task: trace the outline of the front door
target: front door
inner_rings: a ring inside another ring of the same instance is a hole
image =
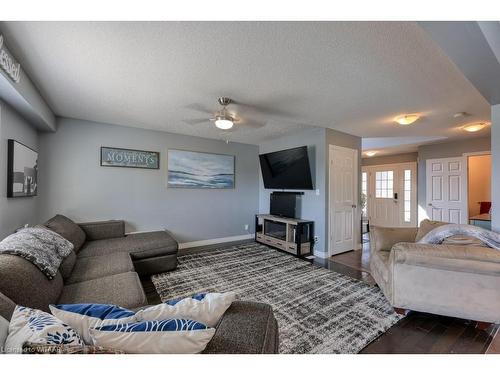
[[[365,192],[367,199],[366,210],[370,225],[389,227],[404,227],[417,225],[416,166],[415,162],[403,163],[369,166],[363,168],[363,175],[367,182]]]
[[[330,231],[329,238],[329,255],[332,255],[355,249],[355,226],[359,226],[360,222],[357,213],[357,204],[359,196],[358,189],[358,171],[357,150],[336,146],[330,145],[329,154],[329,227]]]
[[[459,224],[467,224],[468,220],[467,172],[467,157],[452,157],[454,158],[428,159],[426,163],[426,196],[427,204],[426,208],[428,217],[432,220],[442,221]]]

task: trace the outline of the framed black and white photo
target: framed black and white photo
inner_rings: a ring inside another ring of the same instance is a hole
[[[8,139],[8,150],[7,185],[7,197],[28,197],[37,195],[38,154],[38,153],[25,145],[12,139]]]
[[[100,165],[107,167],[143,168],[144,169],[159,169],[159,164],[160,156],[159,152],[110,147],[106,147],[102,146],[100,153]]]

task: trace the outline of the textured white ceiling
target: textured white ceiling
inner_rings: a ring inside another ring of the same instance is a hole
[[[489,120],[490,106],[422,29],[414,22],[77,22],[3,22],[0,26],[15,54],[41,91],[57,115],[213,138],[225,138],[209,121],[191,126],[191,120],[210,116],[199,111],[200,108],[218,110],[216,99],[219,95],[227,95],[246,105],[232,108],[249,123],[238,127],[228,135],[229,140],[254,144],[308,126],[328,127],[363,137],[471,137],[457,128],[466,121]],[[425,117],[410,127],[398,127],[392,121],[393,117],[403,112],[421,112]],[[452,113],[465,111],[473,115],[464,120],[453,119]],[[476,135],[483,136],[489,129]]]

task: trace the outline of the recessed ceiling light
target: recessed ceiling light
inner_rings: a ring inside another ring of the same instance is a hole
[[[398,124],[403,125],[409,125],[413,123],[419,119],[420,117],[420,115],[416,114],[406,114],[398,116],[394,119]]]
[[[490,123],[483,122],[479,122],[477,123],[473,123],[465,125],[462,129],[468,132],[476,132],[481,130],[486,127]]]
[[[367,151],[365,154],[366,156],[371,157],[377,154],[377,151]]]

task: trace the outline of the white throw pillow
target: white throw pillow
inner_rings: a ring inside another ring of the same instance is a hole
[[[135,314],[133,311],[114,305],[104,304],[85,304],[58,304],[49,306],[52,314],[76,330],[86,344],[90,346],[92,342],[89,333],[89,328],[104,325],[110,325],[122,323],[130,323],[136,321]]]
[[[215,333],[215,328],[209,328],[203,324],[192,320],[180,319],[172,319],[168,320],[146,321],[133,323],[101,326],[90,329],[90,335],[93,341],[92,345],[121,350],[127,353],[150,354],[194,354],[203,351]]]
[[[211,327],[215,326],[232,303],[236,298],[235,292],[227,292],[225,293],[200,293],[188,298],[171,300],[165,302],[139,311],[136,314],[137,321],[166,320],[164,319],[189,319],[197,321]]]
[[[9,352],[21,353],[23,345],[27,342],[38,344],[65,344],[78,345],[82,346],[83,342],[77,332],[67,324],[50,314],[43,311],[17,305],[15,309],[9,325],[9,333],[5,345],[6,351]]]
[[[0,353],[3,353],[5,349],[5,344],[8,334],[9,323],[6,319],[1,316],[0,317]]]

